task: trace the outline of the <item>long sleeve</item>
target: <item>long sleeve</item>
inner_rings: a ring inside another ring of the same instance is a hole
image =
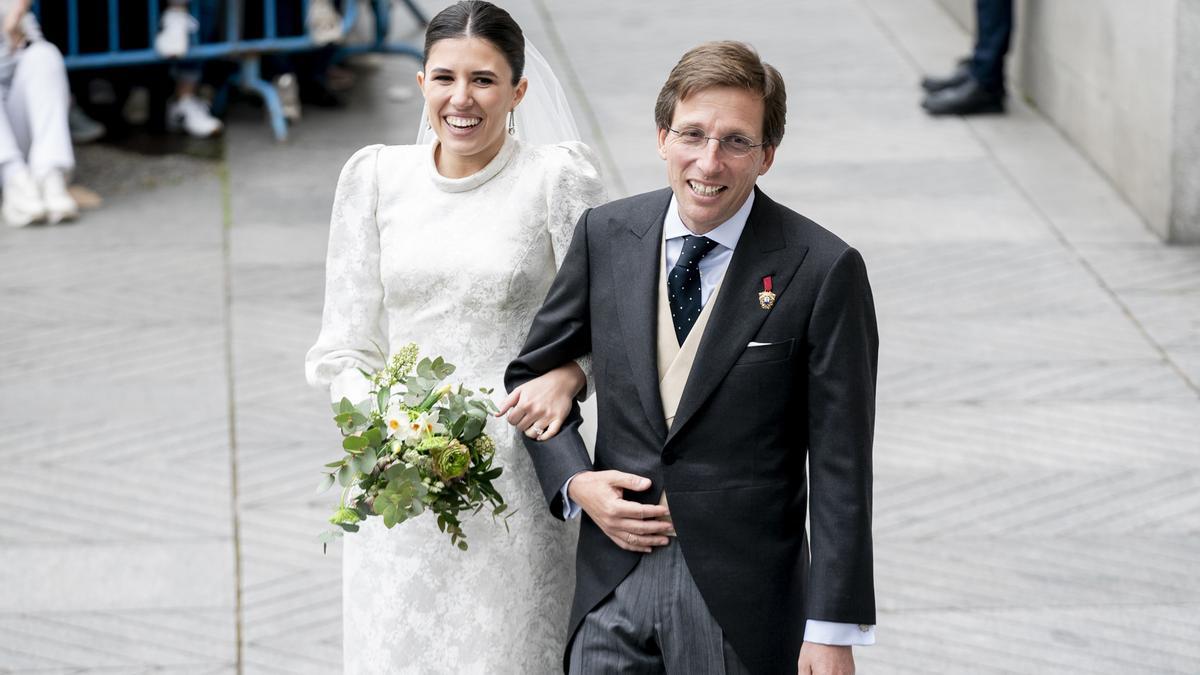
[[[509,364],[505,374],[505,387],[509,391],[567,361],[591,353],[589,305],[589,275],[587,215],[585,211],[545,301],[535,317],[520,355]],[[567,479],[593,467],[579,430],[581,418],[578,404],[574,404],[558,435],[546,441],[536,441],[521,437],[532,460],[552,515],[560,519],[564,517],[561,491]]]
[[[857,251],[849,247],[833,262],[818,292],[807,337],[809,345],[808,379],[810,496],[811,552],[807,618],[820,621],[871,625],[875,623],[871,526],[872,452],[878,348],[878,335],[872,296],[863,260]]]
[[[549,148],[559,156],[562,162],[558,169],[551,176],[552,185],[547,192],[548,204],[548,214],[547,225],[552,245],[556,270],[561,268],[575,231],[575,225],[586,210],[607,201],[607,191],[601,179],[598,169],[598,162],[592,150],[582,142],[568,142]],[[584,373],[586,381],[585,389],[581,391],[578,400],[583,401],[590,397],[595,391],[591,357],[590,353],[574,359]]]
[[[320,335],[306,356],[306,377],[311,386],[331,387],[331,397],[339,399],[343,393],[352,399],[362,391],[362,378],[357,369],[372,371],[382,368],[384,364],[379,349],[388,350],[386,333],[383,324],[383,289],[380,273],[380,237],[375,217],[378,198],[376,168],[381,145],[372,145],[359,150],[346,163],[339,178],[331,216],[326,268],[325,301]]]

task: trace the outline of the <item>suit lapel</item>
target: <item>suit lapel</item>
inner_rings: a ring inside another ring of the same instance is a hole
[[[759,306],[757,294],[762,288],[762,277],[772,275],[774,292],[781,298],[807,251],[807,247],[794,242],[788,247],[780,220],[774,213],[777,206],[756,187],[755,202],[727,270],[697,354],[666,442],[671,441],[712,394],[757,332],[772,310],[764,310]]]
[[[623,301],[617,303],[617,310],[626,352],[632,371],[632,377],[648,420],[661,437],[667,433],[663,417],[663,411],[657,374],[656,340],[659,258],[661,251],[663,224],[671,193],[669,189],[656,194],[639,213],[633,215],[614,242],[612,255],[614,288]]]

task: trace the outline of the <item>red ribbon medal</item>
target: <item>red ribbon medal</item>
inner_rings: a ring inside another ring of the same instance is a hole
[[[762,278],[763,290],[758,294],[759,304],[763,310],[770,310],[773,306],[777,296],[772,291],[773,284],[771,274]]]

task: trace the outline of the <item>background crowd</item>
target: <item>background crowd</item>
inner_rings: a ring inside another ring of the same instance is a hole
[[[303,49],[271,50],[253,53],[261,77],[275,90],[288,123],[300,122],[303,106],[339,107],[354,81],[354,71],[336,64],[339,48],[349,42],[373,40],[372,15],[363,12],[356,23],[347,27],[332,0],[283,0],[275,4],[270,28],[262,0],[241,3],[235,16],[228,15],[225,3],[215,0],[159,0],[157,25],[150,26],[152,13],[129,3],[114,18],[107,3],[47,0],[34,7],[31,0],[0,0],[3,29],[0,39],[0,150],[3,190],[3,218],[9,226],[20,227],[43,222],[52,224],[77,218],[80,205],[99,204],[98,196],[81,187],[68,188],[75,166],[73,145],[105,140],[118,142],[134,133],[179,134],[208,139],[223,132],[222,110],[214,110],[213,99],[228,100],[229,86],[240,65],[237,58],[201,58],[192,54],[195,47],[225,40],[235,33],[240,41],[309,36],[311,45]],[[153,49],[149,62],[68,69],[62,54],[129,53]],[[71,35],[70,12],[76,12],[77,34]]]

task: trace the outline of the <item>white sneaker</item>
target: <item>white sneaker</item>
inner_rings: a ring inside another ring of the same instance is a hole
[[[222,122],[210,114],[208,104],[195,96],[185,96],[168,104],[167,111],[167,130],[174,132],[183,131],[192,136],[201,138],[213,136],[221,131],[223,127]]]
[[[282,107],[283,116],[292,123],[301,119],[302,109],[297,78],[293,73],[284,73],[275,78],[274,85]]]
[[[342,37],[342,17],[337,11],[330,0],[311,0],[306,20],[306,24],[309,35],[316,45],[321,46],[340,41]]]
[[[79,215],[78,205],[68,192],[64,173],[56,168],[43,177],[40,184],[42,200],[45,207],[47,221],[52,224],[75,219]]]
[[[3,202],[0,212],[10,227],[23,227],[44,219],[46,215],[46,209],[37,184],[27,168],[23,167],[10,171],[6,176],[3,188]]]
[[[190,34],[198,30],[198,21],[183,7],[170,7],[163,13],[160,24],[160,30],[155,39],[155,50],[162,56],[168,58],[178,58],[184,56],[188,50]]]

